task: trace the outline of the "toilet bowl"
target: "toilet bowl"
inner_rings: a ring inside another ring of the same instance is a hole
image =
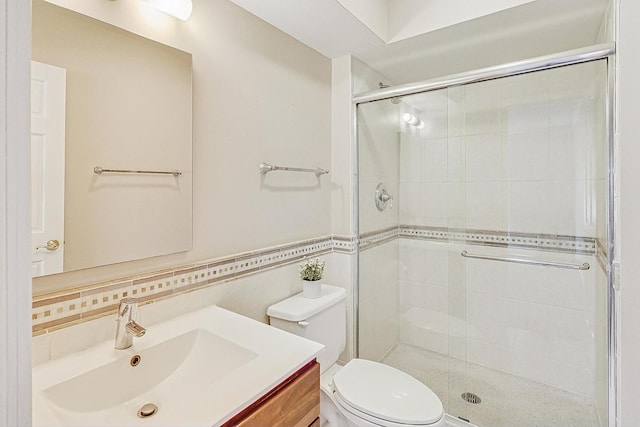
[[[441,427],[445,425],[443,408],[440,400],[428,387],[412,377],[396,369],[379,363],[361,359],[354,359],[344,366],[334,365],[321,376],[321,426],[358,427],[365,426],[412,427]]]
[[[441,427],[445,425],[442,402],[427,386],[404,372],[377,362],[361,359],[353,359],[344,366],[338,366],[336,362],[346,343],[345,289],[322,284],[322,296],[315,299],[305,298],[299,294],[271,306],[267,310],[271,325],[326,345],[317,358],[321,371],[321,426],[334,427],[367,427],[372,426],[395,427]]]

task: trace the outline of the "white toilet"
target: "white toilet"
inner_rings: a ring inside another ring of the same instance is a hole
[[[443,406],[438,397],[426,386],[414,378],[394,368],[379,363],[361,359],[353,359],[344,366],[335,364],[346,344],[345,289],[322,284],[322,297],[315,299],[304,298],[301,293],[269,307],[267,313],[273,326],[325,345],[325,349],[317,356],[321,371],[321,426],[344,427],[369,426],[414,427],[424,426],[439,427],[445,426]]]

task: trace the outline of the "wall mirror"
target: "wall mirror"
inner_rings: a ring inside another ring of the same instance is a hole
[[[186,251],[192,249],[192,60],[190,54],[148,39],[42,0],[32,0],[32,231],[33,239],[32,275],[39,276]]]

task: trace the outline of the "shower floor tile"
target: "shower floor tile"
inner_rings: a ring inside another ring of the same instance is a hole
[[[444,355],[403,344],[399,344],[384,357],[382,362],[406,372],[429,386],[442,401],[446,413],[467,419],[472,423],[480,427],[595,427],[599,425],[594,405],[587,398],[471,363],[467,363]],[[481,398],[481,404],[467,403],[460,397],[463,392],[473,392]]]

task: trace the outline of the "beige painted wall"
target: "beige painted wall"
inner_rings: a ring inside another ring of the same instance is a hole
[[[101,0],[58,0],[54,2],[193,53],[193,126],[194,244],[193,251],[34,279],[34,292],[38,294],[93,281],[108,279],[329,234],[331,230],[331,200],[329,180],[326,175],[318,179],[312,174],[272,173],[263,178],[257,173],[260,161],[288,166],[330,168],[331,159],[331,65],[328,59],[226,0],[194,0],[194,13],[189,21],[181,22],[158,14],[142,2],[105,2]]]
[[[33,0],[32,15],[32,59],[61,67],[67,70],[64,271],[90,267],[190,250],[192,246],[192,190],[191,55],[66,9],[41,0]],[[181,170],[182,176],[104,174],[100,176],[93,173],[93,168],[99,165],[104,168],[142,170]]]

